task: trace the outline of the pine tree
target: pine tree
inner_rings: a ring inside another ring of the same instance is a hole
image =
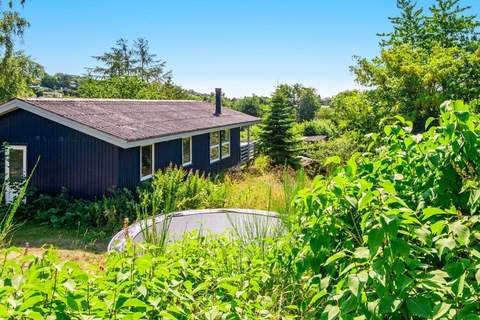
[[[400,11],[400,16],[396,17],[388,17],[393,26],[393,31],[389,33],[382,33],[377,35],[381,37],[380,45],[383,47],[387,47],[402,44],[409,44],[413,46],[419,45],[424,41],[425,33],[424,34],[425,17],[423,14],[423,9],[417,8],[417,4],[411,0],[397,0],[397,7]]]
[[[260,135],[261,146],[265,154],[270,157],[274,165],[285,165],[295,167],[299,166],[297,157],[299,141],[293,129],[295,121],[294,110],[289,93],[289,87],[284,85],[278,87],[274,93],[271,100],[271,105],[264,118]]]

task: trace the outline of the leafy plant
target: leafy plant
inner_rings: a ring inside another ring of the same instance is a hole
[[[438,127],[429,127],[435,119],[429,119],[426,124],[428,131],[417,135],[412,134],[412,123],[398,116],[396,124],[385,126],[383,136],[375,134],[366,153],[353,155],[344,166],[337,167],[329,178],[317,177],[312,190],[301,192],[296,202],[303,217],[299,226],[305,246],[297,257],[298,271],[311,270],[315,274],[310,281],[317,283],[319,292],[310,302],[317,307],[317,317],[336,318],[351,318],[362,314],[365,318],[388,319],[405,318],[454,319],[477,319],[480,312],[479,298],[480,294],[480,229],[478,188],[480,161],[480,118],[460,101],[442,104]],[[332,164],[340,163],[337,156],[326,161]]]

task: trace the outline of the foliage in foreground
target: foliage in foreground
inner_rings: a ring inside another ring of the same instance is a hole
[[[43,319],[50,316],[60,319],[128,319],[242,319],[275,318],[299,315],[306,312],[309,306],[303,303],[309,295],[302,288],[308,285],[303,279],[293,282],[291,269],[278,264],[273,243],[265,239],[267,251],[256,245],[242,244],[227,237],[208,238],[192,237],[167,247],[165,254],[159,255],[154,247],[144,248],[140,256],[132,247],[128,253],[114,253],[108,256],[104,271],[86,272],[72,262],[59,262],[53,250],[38,258],[13,248],[3,252],[4,257],[0,263],[1,280],[0,299],[0,317]],[[298,308],[303,305],[304,311]]]
[[[411,135],[412,124],[399,116],[396,124],[385,127],[383,139],[375,134],[368,153],[354,155],[344,167],[337,168],[331,177],[317,179],[312,190],[303,192],[296,200],[302,215],[301,233],[305,246],[298,256],[300,269],[312,270],[316,275],[310,280],[319,282],[321,289],[311,301],[322,313],[322,317],[350,319],[361,314],[363,318],[394,319],[402,318],[455,319],[478,319],[480,312],[480,193],[480,118],[461,102],[442,104],[439,125],[420,135]],[[339,158],[331,158],[330,162],[336,162]]]

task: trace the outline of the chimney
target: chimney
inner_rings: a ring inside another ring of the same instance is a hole
[[[222,101],[222,93],[221,88],[215,88],[215,111],[214,115],[216,116],[220,116],[221,115]]]

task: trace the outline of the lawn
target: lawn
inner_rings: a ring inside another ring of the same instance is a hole
[[[102,230],[84,230],[84,231],[60,228],[53,228],[49,225],[34,223],[19,223],[16,227],[11,238],[11,245],[16,247],[23,248],[30,253],[36,255],[40,255],[52,246],[56,248],[61,259],[65,261],[74,261],[83,266],[91,264],[99,266],[103,264],[108,243],[112,235]]]

